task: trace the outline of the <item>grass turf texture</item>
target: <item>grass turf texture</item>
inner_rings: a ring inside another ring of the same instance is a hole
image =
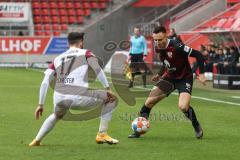
[[[240,106],[206,101],[196,99],[192,99],[191,103],[204,130],[204,136],[203,140],[197,140],[190,122],[183,118],[181,113],[177,107],[177,95],[172,95],[161,102],[151,111],[157,115],[150,123],[151,126],[149,131],[143,138],[137,139],[128,139],[127,136],[131,132],[130,121],[139,110],[144,102],[145,98],[141,98],[137,99],[137,103],[134,107],[130,107],[120,99],[118,108],[114,113],[109,132],[111,136],[120,140],[120,144],[112,146],[107,144],[99,145],[95,143],[95,137],[98,130],[99,123],[99,119],[81,122],[70,122],[60,121],[49,135],[45,138],[41,147],[29,148],[28,144],[35,136],[46,117],[53,111],[52,100],[52,92],[51,88],[47,97],[43,115],[37,122],[34,118],[34,111],[38,101],[38,93],[43,74],[35,71],[22,69],[1,69],[0,72],[1,77],[0,82],[0,100],[1,104],[0,111],[0,160],[36,160],[49,159],[53,160],[80,159],[88,160],[129,159],[133,160],[138,159],[157,159],[168,160],[172,159],[183,160],[203,159],[204,160],[223,160],[227,159],[236,160],[240,159],[240,129],[239,125],[240,119]],[[240,91],[228,91],[212,89],[210,85],[204,88],[200,86],[195,82],[195,86],[193,90],[193,95],[209,98],[228,101],[236,103],[240,103],[240,99],[233,99],[230,97],[240,95]],[[179,116],[181,120],[176,120],[172,118],[172,114]],[[163,117],[160,118],[159,111]]]

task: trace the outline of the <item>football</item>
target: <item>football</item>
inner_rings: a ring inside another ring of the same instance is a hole
[[[132,129],[133,131],[138,133],[141,134],[145,134],[148,130],[150,128],[150,124],[148,120],[146,118],[142,117],[137,117],[132,123]]]

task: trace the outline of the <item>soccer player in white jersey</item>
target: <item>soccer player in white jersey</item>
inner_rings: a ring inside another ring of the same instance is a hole
[[[83,39],[84,34],[77,32],[71,32],[68,36],[69,48],[67,51],[55,58],[54,62],[50,66],[45,72],[45,76],[42,82],[40,89],[39,104],[35,111],[35,118],[38,119],[42,115],[44,108],[44,103],[45,99],[50,83],[54,82],[54,112],[47,118],[43,124],[34,140],[28,146],[39,146],[44,137],[53,129],[55,125],[58,120],[63,119],[69,109],[79,109],[90,110],[95,107],[100,108],[100,115],[91,115],[89,119],[101,116],[99,130],[96,137],[96,142],[99,144],[105,143],[112,144],[117,144],[119,141],[110,137],[107,133],[108,128],[108,124],[111,120],[112,114],[113,109],[117,106],[117,98],[112,93],[105,75],[98,63],[98,61],[94,54],[91,51],[83,49]],[[95,72],[99,80],[106,90],[90,90],[88,87],[88,82],[87,78],[88,74],[88,66],[90,66]]]

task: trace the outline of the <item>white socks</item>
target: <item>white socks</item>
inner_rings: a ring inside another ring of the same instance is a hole
[[[103,108],[102,109],[102,113],[100,123],[99,129],[99,133],[106,133],[108,129],[108,125],[111,120],[112,116],[112,113],[114,109],[117,104],[116,100],[115,102],[111,103],[104,104]],[[52,130],[58,120],[55,114],[53,113],[45,120],[38,133],[35,139],[35,140],[40,141]]]
[[[50,132],[55,125],[58,119],[57,118],[55,114],[54,113],[50,115],[44,122],[37,135],[35,139],[35,140],[40,141]]]
[[[99,133],[106,133],[108,129],[108,125],[111,120],[112,116],[112,112],[113,112],[115,105],[116,107],[116,102],[112,102],[114,103],[110,103],[104,104],[104,105],[102,109],[102,113],[100,123],[99,129]]]
[[[107,133],[109,121],[104,119],[101,117],[101,119],[99,129],[99,133]]]

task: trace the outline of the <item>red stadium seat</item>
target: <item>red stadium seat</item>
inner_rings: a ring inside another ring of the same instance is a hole
[[[85,9],[84,11],[84,15],[89,17],[91,14],[91,10],[89,9]]]
[[[46,23],[44,24],[49,23],[47,24],[51,23],[50,18],[48,16],[44,16],[42,19],[43,23]]]
[[[51,25],[50,24],[46,24],[45,26],[44,24],[44,30],[46,31],[50,31],[51,29]]]
[[[62,33],[58,31],[54,31],[53,34],[55,36],[60,36],[61,34]]]
[[[41,8],[49,8],[49,4],[46,2],[41,2]]]
[[[114,1],[112,0],[99,0],[99,2],[112,3]]]
[[[36,30],[41,31],[42,29],[42,25],[40,24],[38,24],[34,26],[35,32]]]
[[[66,4],[66,8],[70,9],[74,9],[74,4],[71,2],[67,2]]]
[[[107,7],[106,3],[99,3],[99,8],[102,9],[106,9]]]
[[[34,21],[35,27],[34,27],[36,35],[46,35],[48,36],[53,35],[58,36],[63,32],[67,32],[68,30],[68,24],[80,24],[84,23],[84,18],[85,16],[90,17],[92,13],[91,14],[91,9],[103,9],[107,8],[107,4],[113,0],[45,0],[47,1],[39,0],[16,0],[18,1],[31,2],[32,4],[32,10],[34,17]],[[43,31],[41,30],[46,31],[48,32],[36,32],[39,31]]]
[[[75,17],[74,16],[70,16],[68,19],[69,24],[73,24],[78,22],[77,21]]]
[[[36,31],[35,34],[37,36],[45,36],[45,32],[41,31]]]
[[[78,16],[77,19],[77,23],[81,24],[84,23],[84,18],[82,16]]]
[[[36,17],[36,15],[40,15],[41,14],[41,10],[39,9],[33,9],[33,13]]]
[[[35,31],[35,35],[38,36],[45,36],[45,32],[41,31]]]
[[[94,2],[91,3],[91,8],[93,9],[97,9],[98,7],[98,3]]]
[[[83,8],[87,9],[91,8],[91,6],[88,2],[84,2],[83,4]]]
[[[45,31],[45,36],[51,36],[52,35],[51,31]]]
[[[50,2],[49,7],[52,9],[56,9],[58,6],[56,2]]]
[[[58,4],[58,8],[65,8],[65,3],[63,2],[59,2]]]
[[[45,9],[41,10],[42,15],[47,16],[48,16],[48,9]]]
[[[68,15],[71,16],[75,16],[76,15],[75,10],[71,9],[68,9]]]
[[[74,8],[83,8],[82,4],[79,2],[75,2],[74,6],[76,7]]]
[[[57,24],[53,24],[52,28],[54,31],[58,31],[61,30],[61,26]]]
[[[76,12],[77,16],[81,16],[85,15],[84,10],[80,9],[76,10]]]
[[[34,23],[41,23],[42,22],[42,18],[39,16],[35,16],[34,19]]]
[[[32,5],[33,10],[34,9],[38,8],[42,8],[41,7],[39,2],[33,2]]]
[[[68,15],[66,10],[64,9],[60,9],[59,12],[60,15],[63,16],[67,16]]]
[[[53,16],[51,17],[52,19],[52,23],[54,24],[59,23],[59,17],[57,16]]]
[[[65,16],[61,16],[60,18],[60,22],[63,24],[67,24],[68,22],[68,18]]]
[[[63,31],[67,31],[68,27],[68,25],[66,24],[62,24],[61,27],[62,32]]]
[[[50,12],[51,15],[54,16],[58,15],[58,11],[55,9],[51,9]]]

